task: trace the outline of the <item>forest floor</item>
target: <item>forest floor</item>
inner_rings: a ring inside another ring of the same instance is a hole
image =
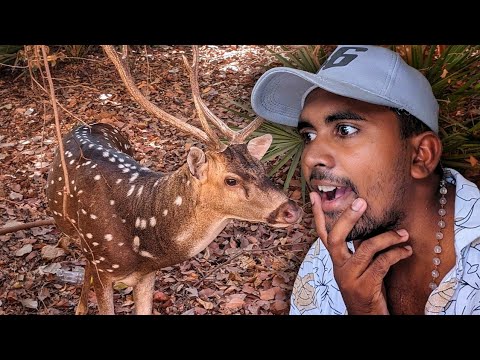
[[[311,211],[303,205],[298,173],[291,182],[287,194],[306,210],[302,222],[284,229],[276,229],[263,224],[232,221],[206,249],[188,261],[157,271],[154,299],[154,314],[288,314],[289,300],[298,268],[306,252],[315,239]],[[57,143],[53,114],[48,97],[32,80],[27,70],[22,73],[3,69],[0,74],[0,227],[52,218],[45,197],[46,179]],[[62,107],[61,114],[63,135],[78,123],[106,122],[120,127],[135,147],[135,160],[155,171],[170,172],[186,162],[186,150],[197,143],[195,139],[165,125],[142,110],[129,96],[114,67],[99,49],[81,59],[57,62],[52,70],[57,99]],[[85,259],[79,249],[72,245],[62,248],[57,246],[62,235],[54,225],[23,230],[0,236],[0,314],[74,314],[80,295],[81,286],[61,282],[54,273],[59,268],[67,269],[85,265]],[[203,99],[216,114],[232,126],[245,126],[245,119],[226,110],[233,107],[230,100],[249,104],[250,93],[256,80],[275,60],[263,46],[202,46],[200,50],[200,85]],[[147,49],[136,47],[131,55],[131,69],[137,84],[148,98],[164,110],[197,126],[189,82],[181,58],[182,53],[191,59],[191,48],[184,46],[156,46]],[[134,309],[132,287],[120,286],[114,292],[116,314],[131,314]],[[89,295],[89,315],[98,313],[93,288]],[[272,178],[281,187],[287,171],[285,167]],[[266,163],[267,170],[274,163]]]

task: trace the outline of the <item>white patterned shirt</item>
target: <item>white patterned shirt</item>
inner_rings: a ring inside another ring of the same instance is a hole
[[[456,184],[455,213],[454,225],[456,262],[454,267],[448,272],[439,285],[430,295],[425,306],[425,314],[429,315],[480,314],[480,191],[478,187],[453,169],[446,169],[450,172],[446,179],[448,183]],[[328,252],[321,240],[317,239],[308,252],[301,266],[295,282],[292,294],[290,315],[311,314],[339,315],[348,313],[338,286],[334,278],[332,261]],[[351,241],[347,246],[354,251]]]

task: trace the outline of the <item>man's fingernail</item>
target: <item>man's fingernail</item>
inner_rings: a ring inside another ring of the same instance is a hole
[[[311,201],[311,205],[313,206],[315,202],[314,199],[313,193],[309,193],[310,201]]]
[[[363,204],[363,200],[360,198],[356,198],[352,204],[351,206],[352,210],[357,211],[358,211],[362,208]]]
[[[396,230],[396,231],[398,235],[403,237],[404,236],[408,235],[408,232],[404,229],[398,229],[400,230]]]

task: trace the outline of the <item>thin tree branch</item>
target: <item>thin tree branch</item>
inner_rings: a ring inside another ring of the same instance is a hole
[[[13,226],[0,229],[0,235],[3,235],[9,233],[15,232],[21,230],[28,229],[33,227],[37,227],[49,225],[54,225],[55,223],[53,219],[50,219],[46,220],[40,220],[33,222],[21,224]]]

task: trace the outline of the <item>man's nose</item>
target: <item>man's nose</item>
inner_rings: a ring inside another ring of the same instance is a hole
[[[331,147],[326,143],[318,142],[307,145],[304,149],[302,156],[302,164],[310,168],[317,166],[331,168],[335,167],[335,159]]]

